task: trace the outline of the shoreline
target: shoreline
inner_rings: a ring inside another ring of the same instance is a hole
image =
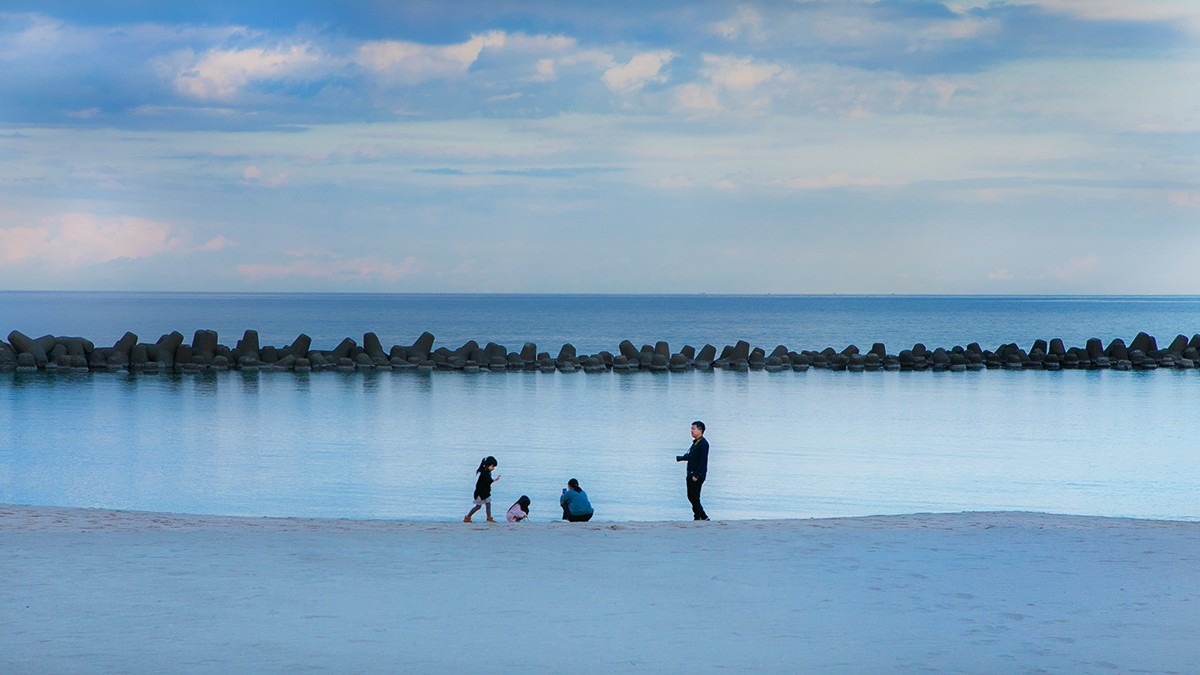
[[[0,506],[0,669],[6,672],[121,673],[160,672],[418,672],[562,670],[565,664],[597,672],[905,672],[923,669],[941,672],[1188,672],[1200,657],[1193,630],[1200,617],[1200,523],[1004,512],[783,520],[499,524],[187,515],[53,507]]]
[[[498,526],[521,527],[568,524],[558,519],[535,519],[521,524],[509,523],[498,514],[496,523],[478,521],[468,524],[456,519],[422,520],[399,518],[246,515],[232,515],[105,508],[0,503],[0,532],[49,530],[77,526],[102,525],[127,531],[142,529],[236,529],[240,527],[266,528],[281,531],[319,528],[380,530],[434,527],[444,525],[456,530],[466,525],[487,529]],[[1022,510],[922,512],[849,516],[819,516],[804,518],[767,518],[715,519],[706,525],[685,519],[664,520],[595,521],[568,525],[581,529],[648,529],[673,526],[704,527],[751,525],[809,525],[815,527],[847,526],[859,522],[904,524],[913,521],[976,519],[1001,519],[1024,525],[1034,522],[1051,521],[1060,527],[1070,522],[1077,526],[1100,527],[1124,524],[1200,526],[1200,519],[1152,518],[1061,513]]]

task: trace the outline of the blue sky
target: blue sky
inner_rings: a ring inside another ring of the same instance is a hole
[[[1200,281],[1200,2],[1160,0],[676,2],[198,2],[5,0],[0,6],[0,289],[229,291],[738,293],[1196,293]]]

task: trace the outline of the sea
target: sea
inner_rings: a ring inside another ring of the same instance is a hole
[[[1025,511],[1153,519],[1200,520],[1200,370],[1113,371],[839,372],[812,369],[806,372],[583,373],[406,371],[220,372],[172,374],[0,372],[0,503],[225,515],[457,521],[469,510],[479,460],[491,454],[499,461],[492,508],[499,518],[520,495],[530,496],[532,522],[559,519],[558,499],[568,479],[577,478],[595,506],[597,521],[691,520],[679,455],[689,448],[691,422],[704,420],[712,452],[703,503],[716,520],[833,517],[930,512]],[[619,342],[722,347],[742,339],[768,351],[781,344],[795,350],[882,344],[893,354],[920,342],[931,349],[976,343],[987,349],[1061,337],[1068,347],[1150,333],[1164,346],[1176,336],[1200,333],[1200,296],[904,296],[245,294],[129,292],[0,292],[0,339],[16,329],[27,335],[81,336],[108,347],[130,330],[149,343],[172,331],[216,330],[222,344],[233,346],[247,329],[257,330],[263,345],[285,346],[305,332],[321,350],[375,331],[385,347],[412,344],[424,330],[453,350],[469,340],[500,343],[517,352],[526,341],[553,355],[567,342],[582,354],[616,350]]]

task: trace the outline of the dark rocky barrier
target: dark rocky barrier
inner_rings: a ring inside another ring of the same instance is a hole
[[[261,346],[257,331],[249,330],[231,348],[221,343],[215,330],[197,330],[189,344],[179,331],[162,336],[154,343],[141,342],[136,334],[127,333],[110,347],[97,347],[87,338],[45,335],[34,339],[14,329],[0,345],[0,371],[39,372],[129,372],[138,373],[222,371],[229,370],[354,371],[380,369],[394,370],[488,372],[527,371],[577,373],[707,371],[717,369],[740,371],[803,371],[813,368],[840,371],[975,371],[987,369],[1032,370],[1096,369],[1135,370],[1200,368],[1200,334],[1176,337],[1161,350],[1155,338],[1142,331],[1127,344],[1119,337],[1106,344],[1093,337],[1082,346],[1066,347],[1061,339],[1037,339],[1026,349],[1013,342],[985,350],[978,344],[931,348],[919,343],[893,354],[881,343],[874,343],[865,353],[856,346],[796,351],[779,344],[769,351],[742,341],[718,349],[709,343],[698,349],[688,344],[675,352],[665,341],[637,346],[625,339],[612,351],[580,355],[572,344],[561,345],[555,357],[528,341],[517,352],[492,342],[482,346],[473,339],[455,349],[435,345],[435,336],[425,331],[410,345],[395,345],[386,350],[375,333],[365,333],[360,343],[348,336],[330,350],[315,349],[309,336],[301,334],[288,346]]]

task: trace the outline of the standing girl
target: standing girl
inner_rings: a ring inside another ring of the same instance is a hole
[[[482,460],[477,471],[478,477],[474,493],[474,506],[464,518],[463,522],[468,523],[472,522],[471,517],[482,507],[486,507],[487,522],[494,522],[491,511],[491,488],[493,483],[499,480],[499,476],[493,478],[492,473],[498,464],[496,459],[490,455]]]

